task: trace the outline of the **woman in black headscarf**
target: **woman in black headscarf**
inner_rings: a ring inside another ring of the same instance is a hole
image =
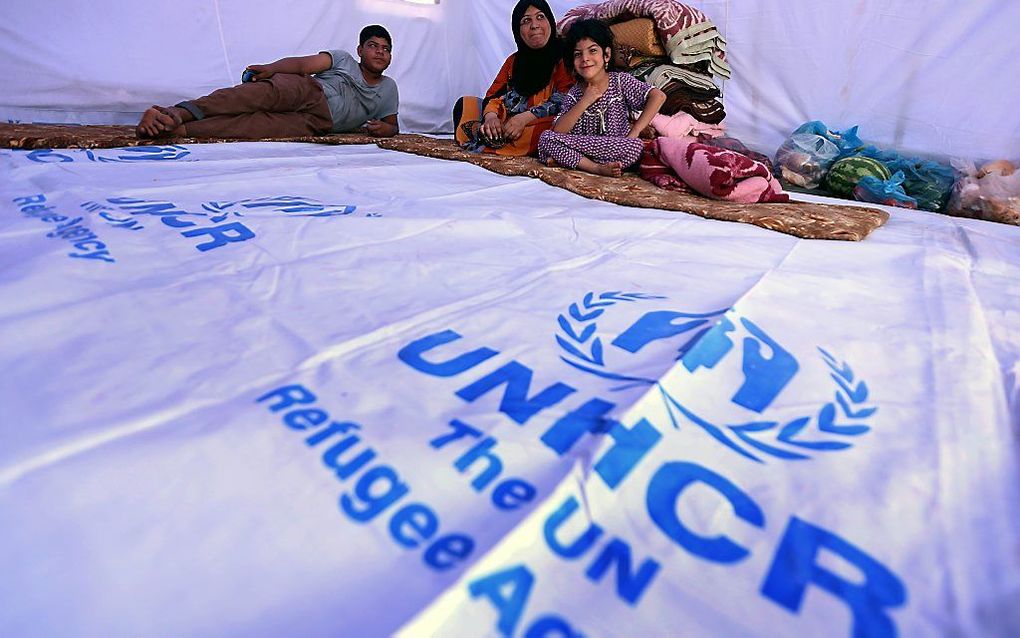
[[[483,99],[472,96],[461,98],[454,107],[455,138],[463,148],[474,151],[516,156],[536,155],[539,135],[551,127],[553,117],[558,114],[562,96],[573,84],[574,80],[563,65],[561,44],[558,38],[553,14],[546,0],[519,0],[512,13],[512,29],[518,51],[507,58]]]

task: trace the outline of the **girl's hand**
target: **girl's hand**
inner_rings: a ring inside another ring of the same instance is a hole
[[[249,65],[245,70],[253,72],[253,81],[266,80],[273,76],[275,72],[271,67],[271,65]]]
[[[485,114],[484,120],[481,129],[484,136],[490,140],[497,141],[501,139],[503,135],[503,129],[498,116],[494,113],[490,112]]]
[[[651,88],[646,99],[644,107],[640,116],[636,122],[634,122],[627,136],[633,138],[638,138],[641,133],[649,125],[664,103],[666,98],[665,93],[657,88]]]
[[[581,100],[586,104],[591,105],[603,96],[608,88],[608,82],[605,86],[599,87],[589,83],[586,86]]]

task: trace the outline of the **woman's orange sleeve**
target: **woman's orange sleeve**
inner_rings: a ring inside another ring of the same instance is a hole
[[[560,61],[554,69],[552,81],[554,92],[565,93],[575,84],[575,79],[571,73],[567,71],[564,61]]]
[[[506,91],[510,78],[516,53],[506,59],[485,96],[486,104],[483,113],[492,112],[500,114],[502,107],[502,102],[501,95]]]

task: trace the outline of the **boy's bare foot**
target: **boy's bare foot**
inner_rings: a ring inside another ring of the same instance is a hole
[[[145,111],[136,129],[136,135],[140,138],[168,137],[183,134],[183,119],[177,107],[162,107],[154,105]]]

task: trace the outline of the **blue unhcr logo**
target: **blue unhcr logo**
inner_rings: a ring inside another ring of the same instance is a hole
[[[164,224],[176,228],[194,226],[195,220],[181,219],[188,217],[206,219],[213,223],[220,223],[231,216],[243,217],[246,212],[261,212],[280,213],[290,216],[309,216],[322,217],[351,215],[357,210],[357,206],[342,204],[326,204],[313,199],[295,196],[276,196],[270,197],[205,202],[201,207],[203,212],[190,212],[170,202],[158,200],[147,200],[124,197],[109,198],[107,201],[122,211],[132,215],[151,215],[159,217]]]
[[[549,453],[583,464],[583,477],[542,524],[545,546],[566,570],[580,568],[586,580],[611,592],[622,602],[636,608],[662,571],[663,538],[690,556],[717,566],[740,564],[755,552],[771,551],[771,561],[756,560],[749,570],[767,566],[758,585],[725,593],[757,595],[794,615],[801,613],[810,590],[825,592],[850,609],[854,636],[896,636],[893,612],[907,603],[908,590],[894,571],[847,536],[787,512],[766,513],[751,491],[694,459],[660,458],[658,467],[647,467],[651,452],[665,439],[660,423],[694,425],[733,453],[751,461],[808,459],[811,454],[850,448],[850,439],[870,430],[863,421],[877,411],[867,404],[868,388],[845,363],[819,348],[821,360],[800,360],[758,324],[730,308],[696,313],[654,309],[636,318],[621,312],[666,299],[660,296],[616,291],[586,294],[559,315],[556,336],[560,358],[572,368],[616,385],[609,389],[642,388],[645,396],[619,420],[610,416],[618,405],[597,396],[578,396],[576,388],[497,349],[476,343],[449,327],[412,339],[395,353],[408,367],[450,386],[456,398],[475,406],[465,418],[455,414],[427,447],[448,458],[456,474],[465,476],[476,493],[490,492],[496,509],[513,509],[546,496],[515,477],[493,487],[504,471],[511,475],[508,458],[502,455],[502,429],[469,423],[477,415],[489,416],[493,405],[513,424],[529,428]],[[553,627],[564,635],[579,635],[574,622],[529,599],[538,574],[517,558],[464,584],[466,597],[495,609],[499,634],[516,635],[520,621],[531,623],[525,633],[541,633]],[[626,503],[628,529],[642,531],[637,538],[609,531],[583,503],[586,482],[597,482],[612,492],[628,483],[645,497]],[[690,512],[680,505],[691,488],[713,492],[721,515],[689,525]],[[803,409],[803,386],[828,394],[826,372],[834,383],[834,400]],[[732,524],[741,525],[744,533],[771,533],[749,544],[729,535]],[[855,574],[849,577],[825,567],[834,555]],[[598,436],[598,445],[582,450],[577,445]],[[574,519],[566,542],[560,528]],[[631,515],[645,510],[648,526]],[[776,519],[787,521],[781,533],[775,527]],[[673,364],[663,377],[663,361]],[[644,463],[648,472],[634,472]]]
[[[597,294],[590,292],[558,316],[557,342],[563,362],[590,375],[616,382],[615,391],[643,385],[658,390],[674,428],[680,429],[682,421],[691,423],[737,454],[760,463],[764,456],[785,460],[807,460],[812,454],[842,450],[852,447],[850,440],[871,430],[865,422],[878,408],[866,405],[869,394],[866,382],[857,379],[851,367],[824,349],[817,350],[834,383],[834,400],[823,403],[819,409],[784,422],[765,418],[766,411],[801,371],[797,358],[751,320],[728,309],[699,313],[658,310],[645,313],[610,342],[615,351],[635,355],[654,343],[683,341],[676,345],[677,374],[698,386],[698,396],[678,397],[673,383],[671,393],[659,379],[618,372],[610,365],[604,340],[598,333],[598,322],[612,307],[665,298],[660,296],[613,291]],[[746,414],[739,422],[705,418],[704,413]],[[706,376],[728,381],[740,379],[738,386],[718,388],[718,383],[700,383]],[[720,404],[730,405],[721,411]]]
[[[111,254],[107,245],[88,225],[82,217],[72,217],[58,213],[56,207],[48,203],[45,195],[41,194],[14,198],[13,203],[18,206],[22,214],[28,218],[33,218],[45,223],[53,224],[53,230],[45,236],[67,242],[75,249],[68,253],[68,257],[92,260],[114,264],[116,260]]]
[[[86,214],[67,212],[64,206],[48,201],[45,194],[17,197],[12,200],[24,215],[55,226],[46,236],[66,241],[74,248],[68,256],[116,264],[109,242],[90,227],[90,221],[99,221],[116,230],[141,231],[147,227],[140,220],[155,217],[165,226],[178,230],[181,236],[198,242],[194,248],[203,253],[229,244],[247,241],[256,237],[255,232],[242,222],[231,218],[242,218],[247,214],[281,214],[287,217],[332,217],[353,215],[358,209],[355,205],[323,203],[310,198],[290,195],[206,202],[196,210],[188,210],[172,202],[124,197],[114,197],[99,201],[86,201],[79,205]],[[366,213],[364,217],[381,217],[376,213]]]
[[[255,238],[255,232],[240,221],[227,221],[232,218],[242,218],[247,213],[278,213],[289,217],[298,216],[324,217],[347,216],[354,214],[358,207],[354,205],[324,203],[310,198],[295,196],[272,196],[268,197],[220,201],[209,201],[201,205],[201,210],[193,211],[182,208],[172,202],[121,197],[108,198],[105,205],[97,205],[93,202],[88,203],[90,211],[95,212],[101,209],[114,210],[133,216],[155,216],[163,225],[176,229],[187,229],[179,231],[183,237],[204,239],[195,246],[201,253],[233,243],[246,241]],[[368,217],[379,217],[374,213],[368,213]]]
[[[177,145],[167,146],[145,146],[95,150],[66,149],[62,154],[50,149],[41,149],[30,151],[27,155],[28,160],[38,163],[59,163],[74,162],[83,156],[88,161],[102,163],[131,163],[177,161],[188,157],[191,153],[186,147]]]
[[[252,199],[218,202],[214,201],[203,204],[202,208],[215,215],[222,215],[226,211],[241,209],[254,212],[261,211],[282,213],[288,216],[309,216],[318,217],[345,216],[353,214],[358,207],[351,205],[341,205],[325,204],[312,199],[294,196],[278,196]],[[242,212],[234,210],[234,214],[240,216]],[[378,216],[376,213],[368,216]]]

